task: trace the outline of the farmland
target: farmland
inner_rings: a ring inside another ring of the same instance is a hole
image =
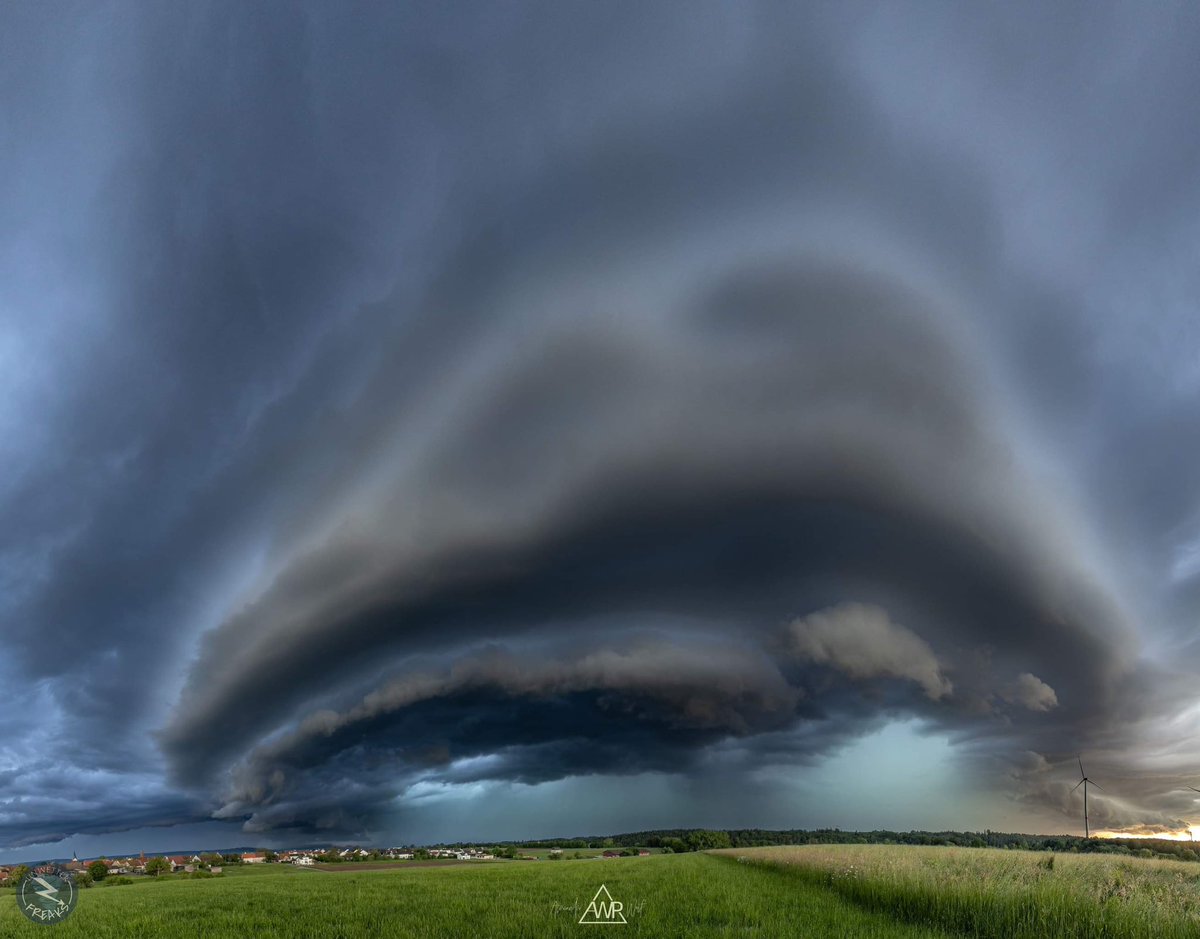
[[[55,939],[115,939],[126,936],[217,939],[251,935],[269,937],[317,936],[337,939],[384,936],[489,937],[573,936],[588,931],[577,923],[601,883],[626,907],[622,936],[709,937],[794,934],[801,925],[816,935],[837,934],[895,939],[935,935],[859,909],[825,889],[705,854],[620,859],[485,863],[329,874],[277,865],[254,866],[212,879],[141,880],[129,886],[85,890],[71,919],[54,927]],[[8,891],[0,896],[0,935],[45,937],[45,928],[24,921]]]
[[[124,936],[217,939],[254,934],[269,937],[317,936],[344,939],[372,936],[485,937],[573,936],[583,928],[577,923],[601,883],[623,904],[622,935],[677,937],[784,936],[902,937],[969,936],[1195,936],[1200,922],[1200,871],[1195,864],[1118,857],[957,848],[864,845],[766,848],[628,858],[389,867],[349,866],[335,874],[280,865],[240,866],[217,878],[139,878],[129,885],[84,890],[74,915],[54,930],[61,939],[113,939]],[[43,928],[21,918],[10,890],[0,892],[0,935],[44,936]]]
[[[806,885],[824,887],[863,909],[885,914],[896,920],[936,926],[953,935],[984,937],[1043,936],[1066,937],[1192,937],[1200,935],[1200,871],[1194,863],[1093,854],[1067,854],[942,847],[814,845],[791,848],[749,848],[717,852],[743,865],[782,872]]]

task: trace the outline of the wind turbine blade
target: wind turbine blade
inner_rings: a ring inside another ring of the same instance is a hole
[[[1087,780],[1088,783],[1096,788],[1103,790],[1103,787],[1093,781],[1089,780]]]
[[[1185,788],[1187,788],[1195,792],[1200,792],[1200,789],[1195,789],[1197,788],[1189,786]]]
[[[1073,792],[1077,789],[1078,789],[1081,784],[1082,786],[1085,780],[1081,779],[1072,789],[1071,792]]]
[[[1085,777],[1086,775],[1083,769],[1081,759],[1080,757],[1077,757],[1081,774],[1081,778]]]

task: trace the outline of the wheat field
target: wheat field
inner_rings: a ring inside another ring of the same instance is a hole
[[[1095,854],[1058,854],[990,849],[871,845],[813,846],[734,849],[716,852],[744,866],[778,870],[806,885],[824,887],[863,909],[888,915],[896,921],[916,923],[951,934],[978,937],[1142,937],[1158,939],[1200,936],[1200,864]]]

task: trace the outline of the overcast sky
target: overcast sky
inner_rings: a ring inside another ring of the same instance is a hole
[[[394,843],[710,825],[1079,830],[1078,756],[1105,788],[1090,801],[1093,827],[1155,833],[1200,824],[1197,746],[1200,582],[1200,11],[1189,3],[481,3],[61,3],[8,2],[0,15],[0,674],[0,857],[322,841]]]

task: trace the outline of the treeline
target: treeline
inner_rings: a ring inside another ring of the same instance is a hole
[[[522,841],[499,842],[495,850],[498,856],[512,856],[508,852],[518,849],[616,849],[642,847],[660,848],[666,851],[686,852],[736,846],[730,839],[728,831],[693,829],[687,830],[652,832],[606,836],[598,836]],[[458,848],[473,847],[474,843],[460,842],[437,847]]]
[[[526,848],[617,848],[641,846],[679,852],[727,848],[814,844],[890,844],[933,845],[1077,853],[1123,854],[1144,857],[1163,857],[1187,861],[1200,861],[1200,853],[1193,842],[1161,839],[1131,838],[1085,838],[1066,835],[1049,836],[999,832],[919,831],[900,832],[887,830],[847,831],[835,828],[813,830],[713,829],[667,829],[598,836],[503,843]]]

